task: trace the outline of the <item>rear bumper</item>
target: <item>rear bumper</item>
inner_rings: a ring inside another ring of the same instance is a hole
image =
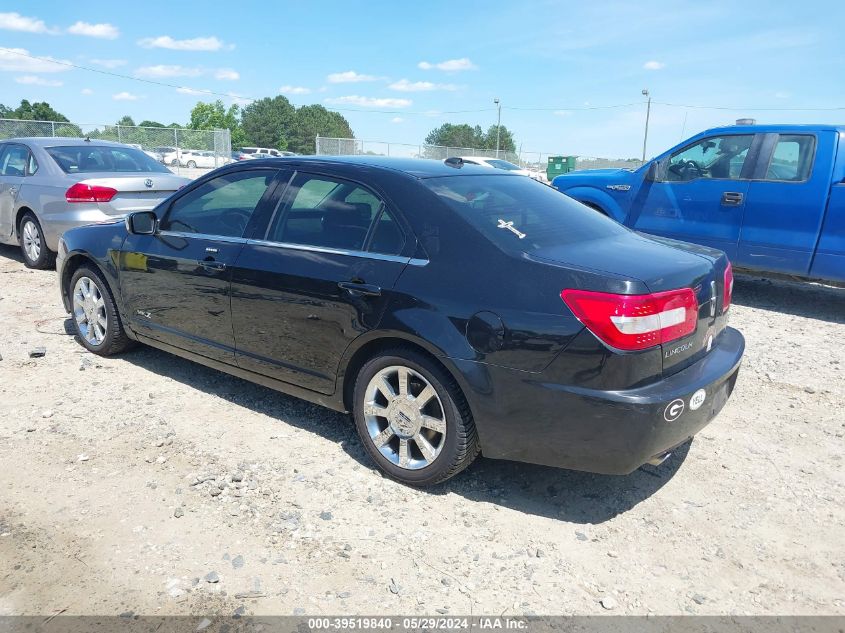
[[[475,416],[484,455],[491,458],[515,460],[606,474],[627,474],[689,439],[718,414],[733,391],[744,349],[744,337],[736,330],[727,327],[714,343],[712,351],[700,361],[677,373],[645,387],[616,391],[603,391],[543,381],[543,373],[533,374],[461,361],[455,363],[468,381],[468,397]],[[701,391],[705,392],[703,402],[690,402],[694,394]]]
[[[47,246],[52,251],[58,251],[58,239],[67,231],[74,228],[102,222],[112,221],[120,218],[120,216],[109,215],[100,210],[96,203],[89,204],[78,204],[60,213],[41,214],[40,219]]]

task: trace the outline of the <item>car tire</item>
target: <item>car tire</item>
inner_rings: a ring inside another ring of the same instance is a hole
[[[25,264],[28,268],[39,269],[48,269],[55,266],[55,260],[56,254],[48,249],[43,231],[38,220],[33,213],[27,212],[21,218],[18,232],[19,242]]]
[[[187,162],[187,167],[192,169],[197,167],[196,162],[192,160]]]
[[[121,321],[112,293],[99,271],[87,265],[83,265],[78,268],[71,277],[66,291],[70,299],[74,333],[83,346],[91,352],[101,356],[110,356],[124,351],[131,347],[134,343],[127,335]]]
[[[437,363],[421,353],[405,348],[397,348],[382,353],[366,362],[358,373],[353,394],[353,412],[356,428],[366,451],[384,473],[401,483],[418,487],[428,486],[443,482],[465,469],[480,452],[475,424],[468,404],[456,381]],[[405,387],[399,386],[403,376]]]

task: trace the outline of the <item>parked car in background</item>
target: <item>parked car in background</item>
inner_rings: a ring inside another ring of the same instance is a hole
[[[173,175],[167,168],[136,148],[113,142],[73,138],[49,137],[45,138],[20,138],[0,141],[0,242],[10,244],[19,243],[27,266],[33,268],[46,268],[52,266],[60,235],[70,228],[122,216],[130,212],[150,209],[191,180]]]
[[[214,152],[199,150],[185,150],[182,152],[181,165],[190,168],[215,168],[227,164],[232,160],[221,156],[216,156]]]
[[[233,161],[239,161],[252,159],[260,157],[255,154],[251,154],[236,150],[231,153],[231,157]]]
[[[60,244],[58,266],[61,295],[83,346],[100,356],[119,353],[135,340],[340,411],[352,411],[364,448],[382,471],[409,485],[430,485],[450,478],[478,455],[606,473],[627,474],[647,462],[658,463],[708,423],[723,407],[734,387],[744,347],[743,335],[727,326],[732,280],[728,259],[719,250],[642,236],[535,181],[490,168],[423,160],[357,156],[344,158],[303,157],[241,161],[201,177],[150,211],[132,213],[126,220],[68,231]]]
[[[148,150],[145,150],[141,144],[133,144],[131,143],[127,146],[133,147],[142,151],[148,156],[154,160],[158,162],[164,162],[164,156],[160,152]]]
[[[501,159],[476,156],[461,156],[460,159],[467,164],[475,165],[507,171],[518,175],[527,176],[531,178],[542,182],[546,181],[544,175],[537,171],[532,171],[521,167],[508,161]]]
[[[252,154],[258,157],[283,157],[293,156],[297,155],[293,152],[270,148],[250,147],[243,147],[241,151],[247,154]]]
[[[175,166],[180,166],[180,161],[182,154],[182,150],[175,147],[165,146],[153,147],[153,151],[162,155],[162,162],[166,165]]]
[[[636,230],[723,249],[735,265],[755,272],[784,274],[845,283],[845,127],[818,125],[737,125],[706,130],[667,151],[635,171],[616,169],[577,171],[554,178],[553,187]]]

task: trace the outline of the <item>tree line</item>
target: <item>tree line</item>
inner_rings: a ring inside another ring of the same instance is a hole
[[[314,154],[316,136],[344,138],[354,138],[354,133],[348,121],[338,112],[330,111],[318,104],[296,107],[282,95],[257,100],[244,107],[234,104],[227,107],[221,100],[210,102],[198,102],[192,109],[187,124],[172,123],[168,125],[152,120],[144,120],[136,124],[128,114],[115,123],[116,127],[173,128],[186,131],[177,134],[180,146],[201,148],[209,136],[191,135],[189,131],[204,131],[216,129],[228,129],[231,135],[232,149],[238,149],[245,146],[269,147],[304,154]],[[516,147],[512,132],[505,127],[492,125],[485,131],[478,125],[444,123],[430,132],[425,139],[426,144],[454,147],[496,150],[497,130],[501,152],[516,152]],[[48,103],[22,100],[20,106],[13,108],[0,104],[0,118],[19,119],[25,121],[51,121],[56,123],[55,134],[59,136],[83,136],[82,130]],[[127,130],[120,135],[108,126],[105,130],[93,130],[86,134],[91,137],[141,144],[145,146],[173,144],[174,140],[169,133],[155,134],[148,130]],[[32,125],[16,124],[17,130],[2,129],[5,136],[31,136]]]

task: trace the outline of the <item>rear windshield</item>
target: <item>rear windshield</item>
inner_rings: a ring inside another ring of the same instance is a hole
[[[532,252],[550,247],[598,239],[626,232],[625,228],[596,211],[581,204],[552,188],[528,178],[503,175],[469,175],[428,179],[423,182],[451,208],[461,215],[493,242],[505,250]]]
[[[75,145],[73,146],[61,146],[45,148],[47,152],[65,173],[71,174],[78,173],[107,172],[146,172],[169,173],[167,168],[150,157],[142,151],[129,147],[118,147]]]
[[[493,167],[499,169],[510,171],[516,171],[521,169],[520,167],[510,162],[498,159],[487,159],[487,163]]]

